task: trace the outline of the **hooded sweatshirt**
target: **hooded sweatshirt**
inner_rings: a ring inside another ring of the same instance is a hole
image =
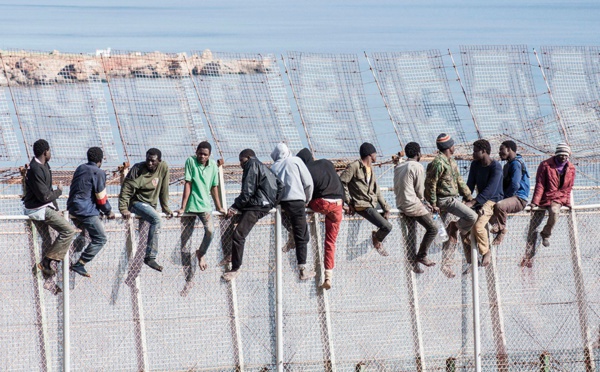
[[[312,177],[314,188],[312,200],[321,198],[325,199],[334,200],[338,199],[343,200],[344,198],[344,191],[343,186],[332,162],[326,159],[313,160],[313,156],[309,149],[303,148],[297,155],[306,165]]]
[[[270,155],[274,161],[271,169],[283,183],[283,192],[282,201],[295,201],[300,200],[307,202],[311,200],[313,189],[313,181],[310,172],[302,160],[298,157],[292,156],[290,150],[284,143],[279,143]]]

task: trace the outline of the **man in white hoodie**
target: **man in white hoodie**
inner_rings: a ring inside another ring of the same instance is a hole
[[[307,280],[315,277],[315,271],[309,271],[306,267],[307,247],[309,240],[309,235],[305,212],[306,204],[312,199],[313,185],[313,181],[308,169],[302,160],[296,156],[292,156],[290,150],[284,143],[279,143],[270,155],[275,162],[270,168],[282,182],[284,187],[281,202],[282,209],[287,216],[292,228],[294,239],[300,279]]]

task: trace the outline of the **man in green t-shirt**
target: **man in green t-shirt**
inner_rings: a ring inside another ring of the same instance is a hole
[[[182,263],[186,277],[186,282],[191,282],[194,275],[194,270],[191,264],[191,255],[188,243],[194,231],[196,216],[200,219],[204,227],[204,237],[196,253],[200,270],[204,271],[207,267],[205,256],[213,237],[213,226],[211,218],[212,207],[210,200],[211,194],[217,211],[221,213],[227,214],[221,205],[218,190],[219,180],[218,167],[216,162],[210,159],[211,151],[211,144],[204,140],[197,146],[196,156],[192,156],[187,159],[185,165],[185,183],[182,200],[181,208],[175,212],[179,214],[186,213],[181,219],[182,224],[181,245]]]

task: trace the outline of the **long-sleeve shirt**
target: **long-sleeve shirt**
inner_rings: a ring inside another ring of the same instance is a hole
[[[106,187],[106,173],[98,167],[96,163],[92,162],[78,166],[73,176],[69,191],[69,197],[67,201],[67,208],[70,214],[83,217],[96,216],[101,213],[108,215],[111,211],[111,206],[107,196]]]
[[[274,162],[271,167],[271,171],[283,182],[283,190],[282,201],[296,201],[301,200],[306,203],[311,200],[313,191],[313,180],[309,171],[304,163],[299,157],[291,155],[287,145],[280,143],[275,148],[271,155]]]
[[[169,197],[169,169],[166,161],[161,161],[154,172],[150,172],[147,168],[144,162],[137,163],[131,169],[127,175],[123,184],[119,197],[119,210],[122,212],[128,210],[133,203],[142,202],[150,205],[156,209],[159,200],[161,205],[163,213],[168,214],[172,213],[168,205]]]
[[[449,158],[440,152],[427,167],[425,183],[425,198],[431,205],[435,206],[439,197],[455,197],[459,195],[463,196],[467,201],[472,199],[471,192],[460,174],[457,163],[453,158]]]
[[[368,177],[366,167],[361,160],[356,160],[348,165],[339,177],[344,187],[345,197],[345,201],[349,204],[359,209],[376,208],[378,202],[384,211],[389,211],[390,208],[381,193],[374,174]]]
[[[530,192],[530,177],[524,162],[523,161],[521,155],[517,154],[516,158],[506,163],[503,168],[503,188],[504,198],[515,196],[519,197],[520,199],[527,200]]]
[[[413,159],[408,159],[408,161],[396,165],[394,169],[394,192],[396,196],[396,204],[399,210],[407,216],[416,217],[422,216],[430,213],[425,207],[422,201],[424,198],[424,192],[425,170],[423,165]]]
[[[23,199],[24,207],[28,209],[36,209],[52,203],[57,210],[58,208],[56,200],[62,194],[62,190],[53,190],[52,183],[52,174],[51,169],[48,163],[42,164],[34,157],[31,161],[25,177],[25,189]]]
[[[540,163],[537,170],[536,177],[536,183],[532,203],[543,207],[550,206],[552,202],[556,202],[566,206],[570,206],[570,195],[574,184],[576,172],[573,164],[569,162],[565,165],[562,176],[557,170],[558,166],[554,156]]]
[[[502,174],[502,167],[498,161],[494,160],[488,166],[484,166],[478,161],[472,161],[467,182],[467,185],[472,193],[477,187],[477,193],[476,200],[478,204],[482,205],[489,201],[497,202],[503,199]]]
[[[326,159],[313,160],[312,154],[309,150],[305,148],[296,155],[306,164],[313,181],[314,187],[312,198],[313,200],[321,198],[333,200],[337,199],[344,200],[344,189],[336,170],[332,162]]]

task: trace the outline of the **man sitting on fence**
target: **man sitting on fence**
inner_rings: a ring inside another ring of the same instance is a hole
[[[508,140],[500,144],[499,155],[501,159],[507,161],[503,168],[503,189],[504,199],[494,205],[494,214],[491,220],[493,227],[491,232],[497,234],[492,244],[495,245],[500,245],[507,232],[506,226],[508,213],[517,213],[523,210],[526,205],[530,190],[530,180],[528,171],[521,155],[517,154],[517,146],[514,141]]]
[[[521,263],[521,266],[532,267],[532,260],[536,252],[537,234],[537,230],[543,220],[546,209],[548,212],[548,219],[540,234],[542,238],[542,245],[546,247],[550,246],[550,238],[552,230],[558,219],[560,214],[560,210],[562,206],[571,207],[571,193],[575,180],[575,168],[573,164],[568,161],[571,154],[571,148],[565,143],[558,143],[554,156],[540,163],[536,175],[536,183],[533,197],[531,202],[532,212],[532,216],[529,224],[526,249],[525,255]],[[536,207],[540,207],[540,210],[532,210]]]
[[[489,238],[486,226],[493,214],[495,204],[503,199],[502,178],[502,167],[499,162],[491,158],[491,145],[487,140],[481,139],[473,143],[473,160],[470,167],[467,184],[472,193],[477,189],[476,204],[472,207],[477,211],[478,215],[477,220],[472,228],[472,233],[474,234],[479,252],[483,256],[482,265],[484,267],[489,265],[491,261],[491,253],[489,247]],[[465,248],[465,256],[468,263],[471,263],[471,250]]]
[[[468,187],[461,176],[456,162],[453,157],[455,150],[454,141],[449,134],[442,133],[437,138],[436,143],[439,153],[427,167],[425,183],[425,199],[437,212],[437,208],[443,213],[451,213],[458,217],[458,221],[451,221],[447,228],[449,239],[443,246],[444,255],[441,269],[447,277],[451,278],[455,277],[452,267],[452,257],[454,253],[454,246],[457,242],[457,232],[460,232],[463,245],[470,247],[469,233],[477,218],[477,214],[471,207],[475,202]],[[459,195],[463,196],[464,204],[456,199]]]
[[[157,205],[160,200],[162,211],[169,219],[174,215],[168,206],[169,196],[169,169],[167,163],[163,161],[161,151],[155,148],[150,148],[146,153],[146,161],[135,164],[128,173],[123,183],[119,197],[119,209],[124,219],[129,219],[132,212],[143,220],[149,223],[148,235],[144,263],[153,269],[161,272],[164,268],[156,262],[158,251],[158,240],[161,228],[161,216],[156,210]]]
[[[389,254],[383,247],[383,242],[386,237],[392,230],[392,224],[388,221],[390,208],[381,193],[377,183],[375,174],[372,170],[372,164],[377,160],[377,152],[375,148],[371,143],[365,142],[360,147],[360,159],[348,164],[346,168],[340,176],[341,181],[344,187],[345,195],[345,200],[349,208],[349,214],[352,215],[356,212],[379,229],[372,232],[372,243],[377,252],[383,256],[388,256]],[[377,211],[377,204],[380,204],[383,210],[383,216]]]
[[[75,230],[69,222],[58,211],[58,205],[56,201],[62,193],[62,185],[58,185],[56,190],[53,190],[51,169],[48,163],[51,158],[51,152],[49,144],[45,139],[38,139],[33,146],[34,156],[30,163],[26,173],[24,195],[22,199],[26,214],[33,222],[42,239],[42,253],[43,259],[33,268],[41,270],[47,278],[57,274],[51,263],[63,261],[75,234]],[[49,226],[58,232],[58,237],[51,244],[51,238]]]
[[[316,273],[306,268],[307,248],[309,241],[309,234],[306,217],[306,205],[311,199],[313,191],[313,182],[310,172],[300,158],[291,155],[289,148],[283,143],[279,143],[270,155],[274,161],[271,169],[276,176],[280,179],[283,184],[283,192],[281,202],[281,207],[287,218],[284,222],[286,228],[292,230],[296,249],[296,255],[300,280],[307,280],[315,277]]]
[[[326,159],[313,160],[313,156],[309,149],[304,148],[297,155],[306,165],[309,171],[313,181],[314,188],[311,200],[309,206],[314,212],[323,214],[325,218],[324,268],[325,266],[324,280],[321,287],[327,290],[331,288],[332,282],[332,276],[335,263],[335,258],[336,242],[341,222],[343,218],[343,207],[344,189],[340,179],[332,162]]]
[[[236,199],[226,215],[233,218],[223,235],[227,239],[231,239],[231,254],[226,256],[222,264],[232,263],[231,270],[223,274],[222,278],[227,281],[231,281],[239,275],[246,238],[256,223],[268,214],[271,209],[277,205],[283,193],[283,184],[272,171],[256,158],[255,152],[250,149],[245,149],[239,155],[240,165],[243,169],[240,195]]]
[[[184,213],[190,215],[181,217],[182,230],[181,237],[181,255],[186,283],[190,283],[194,275],[194,269],[191,264],[191,254],[188,245],[194,231],[196,218],[200,219],[204,228],[204,235],[199,248],[195,251],[200,271],[206,270],[207,266],[205,255],[212,241],[214,228],[211,216],[212,208],[210,200],[211,195],[217,211],[226,215],[226,211],[222,208],[219,196],[219,173],[217,163],[210,159],[212,147],[206,140],[197,145],[196,155],[188,158],[185,163],[184,178],[185,182],[180,210],[175,211],[180,215]]]
[[[74,225],[82,231],[74,241],[75,252],[82,252],[77,262],[71,266],[71,270],[85,277],[91,277],[85,267],[103,247],[107,240],[103,224],[99,217],[101,213],[111,219],[115,219],[106,191],[106,173],[100,169],[103,161],[103,150],[98,147],[90,147],[87,152],[88,163],[80,165],[74,173],[69,192],[69,197],[67,201],[67,208]],[[85,234],[86,230],[91,240],[90,244],[85,247],[86,239]]]
[[[434,266],[436,264],[427,257],[427,250],[434,240],[438,232],[438,229],[432,217],[430,210],[434,209],[424,202],[424,192],[425,170],[422,164],[419,163],[421,156],[421,152],[420,145],[415,142],[409,142],[405,147],[405,153],[408,159],[406,162],[402,162],[396,165],[394,171],[394,192],[396,196],[396,203],[397,207],[403,215],[402,220],[406,226],[405,242],[407,250],[407,255],[415,273],[423,273],[423,269],[419,267],[419,263],[428,267]],[[418,252],[416,252],[417,231],[416,224],[417,222],[427,230],[421,242]]]

